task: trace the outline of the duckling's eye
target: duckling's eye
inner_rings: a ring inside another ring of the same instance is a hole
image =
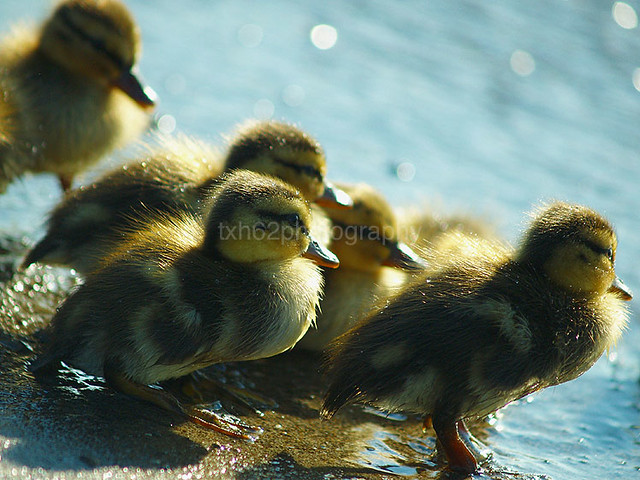
[[[283,222],[296,227],[300,225],[302,222],[300,216],[297,214],[287,214],[282,216],[282,220]]]
[[[294,225],[300,222],[300,218],[298,214],[293,213],[291,214],[285,214],[281,216],[283,222],[288,223]]]
[[[594,243],[590,242],[586,242],[587,246],[593,251],[598,254],[606,256],[612,263],[614,260],[613,248],[612,247],[604,248]]]
[[[102,52],[106,50],[106,44],[101,40],[93,38],[94,39],[90,39],[90,42],[94,49]]]
[[[613,250],[611,247],[608,249],[607,250],[606,255],[608,259],[612,262],[614,261]]]
[[[320,172],[316,168],[309,166],[301,166],[300,169],[301,172],[307,175],[315,178],[319,180],[322,180],[322,176]]]
[[[289,224],[289,225],[300,229],[302,233],[306,235],[308,232],[308,230],[302,221],[298,214],[287,214],[282,216],[283,223]]]
[[[312,166],[308,165],[299,165],[295,163],[288,162],[279,158],[274,160],[275,161],[292,169],[299,173],[301,173],[314,178],[319,181],[324,181],[322,173],[316,168]]]

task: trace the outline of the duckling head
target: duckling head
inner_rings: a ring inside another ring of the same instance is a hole
[[[306,133],[293,125],[275,121],[248,122],[240,126],[235,137],[231,142],[226,160],[226,169],[242,168],[277,177],[296,187],[308,201],[315,202],[323,206],[338,208],[349,208],[351,204],[349,197],[326,181],[327,166],[324,151],[318,142]]]
[[[394,212],[383,196],[370,186],[366,184],[351,185],[341,184],[338,186],[349,195],[353,202],[353,207],[347,210],[327,209],[326,212],[333,224],[331,248],[341,260],[342,267],[361,271],[374,272],[378,271],[382,265],[409,270],[420,270],[425,268],[425,262],[405,244],[398,239],[398,226]]]
[[[308,203],[296,189],[276,178],[244,170],[236,170],[224,175],[213,192],[211,209],[208,215],[207,230],[203,247],[205,251],[212,251],[233,262],[244,264],[263,262],[278,262],[304,256],[313,260],[320,265],[335,268],[340,264],[337,257],[314,240],[309,230],[311,219]]]
[[[142,83],[137,73],[136,63],[141,49],[140,32],[131,14],[119,0],[67,0],[60,3],[52,15],[44,24],[40,40],[39,49],[48,58],[56,64],[69,71],[102,84],[107,88],[118,88],[144,108],[151,108],[155,105],[156,95],[152,89]]]
[[[606,219],[587,207],[559,202],[555,202],[539,210],[525,236],[519,252],[518,261],[527,262],[540,267],[556,285],[576,295],[582,295],[588,298],[596,298],[610,292],[615,294],[624,300],[629,300],[633,297],[630,291],[615,274],[614,265],[617,246],[617,239],[612,226]]]

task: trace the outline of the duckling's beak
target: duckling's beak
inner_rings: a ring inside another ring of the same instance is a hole
[[[325,182],[325,188],[323,193],[319,198],[314,201],[318,206],[340,209],[350,209],[353,205],[353,201],[347,193],[327,182]]]
[[[408,270],[424,270],[429,265],[408,246],[402,242],[387,243],[390,250],[390,253],[386,260],[381,265]]]
[[[153,109],[158,98],[156,92],[150,87],[143,82],[136,66],[134,66],[129,70],[125,71],[114,81],[112,85],[121,90],[143,108],[149,110]]]
[[[612,283],[608,291],[617,294],[622,300],[629,301],[632,299],[632,292],[624,283],[619,277],[616,277]]]
[[[309,236],[310,242],[308,248],[303,256],[312,260],[318,265],[330,268],[338,268],[340,263],[335,254],[319,244],[313,237]]]

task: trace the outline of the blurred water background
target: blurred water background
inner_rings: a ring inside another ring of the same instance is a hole
[[[183,0],[127,1],[141,27],[145,46],[140,71],[161,97],[157,120],[161,130],[186,132],[219,144],[238,122],[251,117],[283,119],[298,123],[325,146],[331,179],[369,182],[384,192],[395,206],[428,204],[442,213],[464,211],[493,219],[509,242],[516,243],[530,206],[546,199],[559,199],[586,204],[605,214],[615,225],[619,236],[617,272],[633,290],[640,293],[640,229],[638,224],[640,169],[640,32],[637,26],[640,1],[616,2],[605,0],[541,0],[536,2],[419,0],[337,0],[313,1]],[[555,479],[640,479],[640,324],[634,311],[629,328],[617,349],[578,380],[540,393],[502,411],[487,442],[499,462],[518,471],[545,474]],[[12,185],[0,199],[0,231],[35,239],[42,235],[45,216],[60,198],[58,183],[52,175],[28,176]],[[0,3],[0,31],[18,19],[42,19],[50,9],[49,0],[5,0]],[[116,154],[101,167],[123,160]]]

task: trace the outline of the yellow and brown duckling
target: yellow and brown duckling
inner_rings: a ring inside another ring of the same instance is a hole
[[[307,202],[295,189],[277,179],[242,170],[224,175],[219,184],[211,189],[212,201],[205,218],[184,211],[173,215],[161,212],[142,221],[104,262],[104,266],[87,277],[86,282],[62,304],[52,321],[50,341],[44,354],[34,360],[30,369],[38,375],[57,370],[61,361],[91,374],[104,376],[108,384],[116,390],[151,402],[187,417],[194,422],[227,433],[244,436],[209,412],[196,408],[184,408],[170,392],[147,386],[156,382],[184,376],[196,370],[216,363],[251,360],[273,356],[293,347],[314,321],[323,279],[316,264],[333,267],[338,265],[337,258],[314,241],[309,232],[310,214]]]
[[[302,348],[319,351],[324,349],[330,341],[345,332],[370,311],[376,303],[387,298],[408,278],[402,271],[420,271],[427,265],[418,255],[398,239],[398,228],[394,212],[384,197],[371,186],[362,183],[353,185],[338,184],[339,188],[350,196],[354,206],[348,210],[326,209],[326,213],[332,223],[330,248],[340,259],[340,268],[333,270],[324,270],[325,286],[315,329],[311,328],[299,343]]]
[[[30,251],[23,262],[23,268],[35,262],[69,266],[85,274],[96,268],[104,253],[120,240],[115,234],[134,222],[140,210],[163,211],[187,210],[195,212],[200,209],[199,204],[222,171],[243,168],[279,177],[300,190],[307,200],[318,202],[338,208],[350,208],[350,198],[325,180],[326,160],[320,145],[308,135],[293,125],[272,121],[247,124],[242,127],[231,142],[225,160],[215,149],[203,142],[184,136],[161,139],[159,146],[152,148],[140,159],[108,173],[91,185],[71,191],[50,215],[46,234]],[[322,217],[314,213],[314,223]],[[314,231],[327,230],[316,225]]]
[[[587,207],[558,202],[549,205],[537,212],[517,252],[498,245],[491,249],[482,241],[483,252],[458,260],[445,259],[446,268],[417,280],[361,323],[336,341],[328,366],[330,386],[320,413],[329,419],[343,405],[353,402],[368,402],[390,411],[402,410],[423,415],[431,420],[451,469],[468,473],[477,470],[476,460],[459,436],[465,419],[483,417],[513,401],[538,390],[574,379],[589,369],[602,353],[614,344],[626,325],[627,313],[624,303],[632,295],[614,274],[617,237],[608,221]]]
[[[23,172],[52,172],[58,175],[63,189],[69,188],[75,175],[93,164],[110,151],[141,133],[149,124],[148,110],[155,105],[155,93],[141,82],[136,67],[140,50],[140,31],[128,9],[119,0],[66,0],[59,3],[51,16],[38,28],[17,27],[0,45],[0,93],[13,108],[13,131],[11,141],[0,150],[0,169],[2,188]]]

